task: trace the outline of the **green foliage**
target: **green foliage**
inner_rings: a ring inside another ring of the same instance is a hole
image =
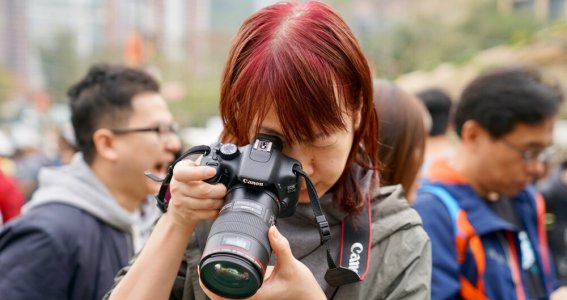
[[[417,70],[429,70],[445,62],[460,64],[466,62],[477,53],[482,50],[504,44],[523,44],[529,41],[530,37],[541,27],[532,16],[521,13],[503,13],[495,7],[495,2],[488,1],[475,1],[470,6],[462,19],[454,24],[447,25],[442,18],[420,16],[416,16],[412,22],[394,24],[385,30],[360,38],[362,47],[376,67],[379,77],[394,78],[402,74]]]
[[[560,119],[567,120],[567,103],[565,100],[562,104],[561,108],[560,106],[559,117]]]
[[[46,89],[54,101],[58,102],[62,102],[66,101],[66,91],[75,81],[83,75],[81,72],[85,67],[82,63],[75,46],[75,39],[70,31],[66,30],[60,30],[53,38],[50,43],[43,44],[38,47],[42,63],[42,69],[44,76],[46,85]]]
[[[183,94],[181,99],[170,99],[170,108],[177,122],[185,126],[205,126],[208,119],[213,116],[218,114],[218,102],[220,90],[219,75],[220,66],[214,66],[211,61],[201,62],[206,69],[202,74],[196,74],[194,69],[195,63],[189,55],[178,60],[174,60],[168,57],[161,52],[157,51],[150,56],[146,58],[146,65],[156,67],[159,71],[159,75],[163,91],[166,97],[168,97],[166,90],[169,84],[181,85],[183,90]]]
[[[180,101],[171,103],[170,106],[176,120],[184,125],[197,126],[205,126],[208,119],[214,115],[218,115],[219,83],[218,81],[206,80],[190,80],[185,83],[186,93],[185,97]]]
[[[7,100],[8,96],[12,93],[13,89],[15,86],[14,78],[5,70],[1,68],[0,69],[0,104],[1,104]]]

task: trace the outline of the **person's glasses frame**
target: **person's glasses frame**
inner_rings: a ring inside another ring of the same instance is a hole
[[[549,161],[553,155],[557,152],[557,148],[553,145],[546,148],[542,150],[525,150],[514,144],[504,138],[501,138],[502,143],[519,154],[526,162],[533,162],[537,160],[539,162],[545,163]]]
[[[179,126],[176,122],[171,124],[159,124],[155,126],[150,127],[134,128],[110,128],[109,130],[116,134],[125,134],[134,133],[153,132],[157,133],[160,138],[163,138],[167,136],[172,134],[176,136],[179,130]]]

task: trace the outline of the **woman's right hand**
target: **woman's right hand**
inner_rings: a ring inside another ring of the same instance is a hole
[[[171,197],[167,213],[174,223],[181,226],[192,230],[201,220],[213,219],[217,217],[224,203],[224,198],[227,191],[226,187],[222,184],[210,184],[203,181],[212,177],[217,173],[214,168],[206,166],[201,166],[190,160],[183,160],[175,165],[172,179],[170,185],[170,189]]]
[[[288,241],[284,236],[280,234],[276,227],[272,226],[269,230],[268,235],[269,241],[273,251],[277,258],[276,264],[274,268],[268,267],[263,283],[258,292],[246,300],[272,299],[285,300],[310,299],[311,300],[326,299],[325,294],[317,282],[311,270],[305,265],[294,257]],[[200,286],[208,297],[215,300],[227,300],[215,294],[206,288],[199,278]]]

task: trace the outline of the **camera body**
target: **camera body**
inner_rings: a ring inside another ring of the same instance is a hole
[[[299,162],[282,154],[282,142],[277,136],[261,134],[255,137],[251,144],[239,148],[233,144],[213,144],[210,151],[202,157],[201,164],[215,168],[217,172],[215,176],[207,180],[208,183],[223,183],[227,188],[225,203],[219,215],[212,225],[200,263],[200,276],[203,283],[209,290],[224,297],[237,299],[251,297],[262,284],[271,250],[267,234],[269,229],[275,222],[276,218],[292,216],[295,211],[299,195],[299,178],[293,169],[301,166]]]
[[[214,177],[205,181],[209,183],[223,183],[229,190],[239,184],[264,190],[272,193],[277,197],[278,211],[277,217],[287,217],[293,215],[297,203],[299,192],[299,184],[297,175],[293,171],[294,166],[301,166],[299,162],[282,154],[282,142],[278,137],[259,133],[251,144],[239,148],[232,143],[224,144],[218,143],[211,145],[211,151],[201,159],[201,164],[215,168],[217,172]]]

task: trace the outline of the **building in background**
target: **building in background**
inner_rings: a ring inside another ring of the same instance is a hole
[[[555,20],[563,18],[567,15],[567,6],[564,0],[497,0],[498,2],[499,8],[505,11],[518,10],[523,10],[533,12],[540,20],[545,21]]]
[[[26,0],[15,1],[13,0],[0,0],[0,65],[12,74],[21,86],[26,81],[28,74],[28,59],[29,47],[27,31],[28,25],[26,13]]]
[[[241,22],[253,11],[261,7],[276,2],[275,0],[234,1],[228,0],[26,0],[0,0],[0,66],[18,77],[22,81],[24,89],[34,89],[43,88],[47,74],[44,73],[39,49],[54,42],[54,38],[63,31],[71,36],[76,53],[80,59],[93,57],[100,53],[115,51],[123,53],[124,62],[143,65],[148,56],[161,55],[173,60],[185,60],[189,57],[188,67],[195,76],[199,76],[207,72],[207,61],[212,52],[218,50],[210,44],[220,42],[226,44]]]

